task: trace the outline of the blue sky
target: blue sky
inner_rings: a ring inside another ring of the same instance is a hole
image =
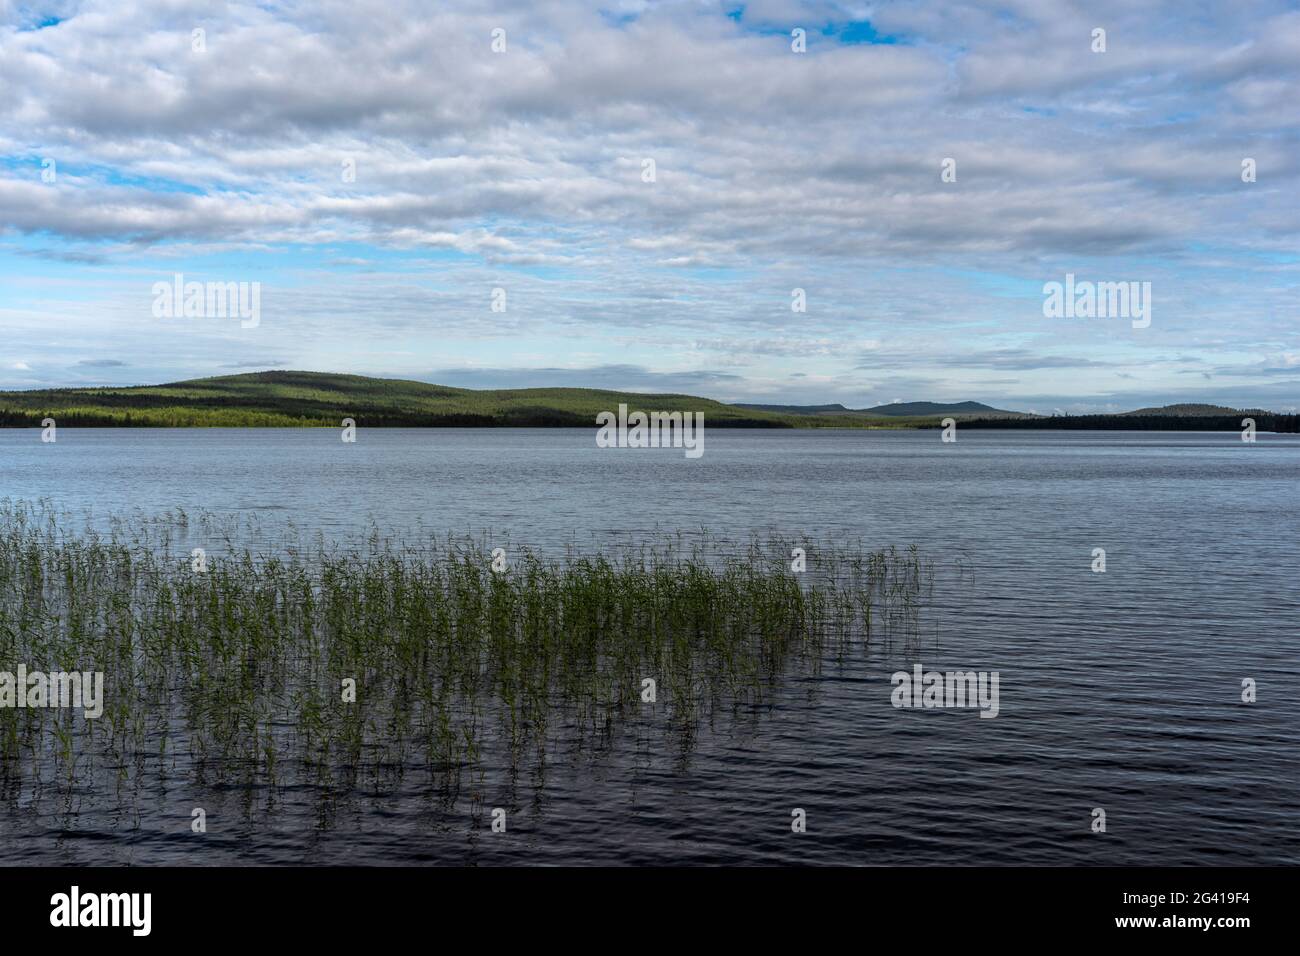
[[[0,3],[0,388],[149,383],[272,368],[338,371],[487,387],[563,385],[697,393],[725,400],[871,405],[897,400],[977,400],[1015,409],[1093,411],[1187,400],[1286,409],[1300,404],[1300,151],[1300,13],[1293,4],[1079,3],[1057,0],[927,3],[438,3]],[[1116,318],[1045,318],[1042,287],[1070,273],[1084,280],[1152,283],[1151,326]],[[180,272],[190,281],[261,283],[261,321],[252,329],[224,317],[156,318],[151,288]],[[791,311],[792,289],[804,289],[807,311]],[[806,31],[806,53],[792,50],[793,30]],[[492,311],[494,289],[506,291],[506,311]],[[506,50],[492,52],[493,30],[505,30]],[[955,160],[956,181],[942,181],[943,160]],[[1242,182],[1245,158],[1255,160],[1256,181]],[[1095,28],[1106,30],[1106,51],[1093,51]]]

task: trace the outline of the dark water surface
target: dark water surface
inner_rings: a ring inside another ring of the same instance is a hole
[[[417,772],[382,791],[360,779],[353,793],[326,799],[311,785],[253,788],[199,784],[182,767],[146,788],[23,790],[0,802],[0,863],[492,863],[1235,864],[1300,862],[1300,507],[1300,438],[1264,434],[1251,446],[1234,434],[968,431],[946,446],[935,431],[709,431],[702,459],[686,459],[681,450],[596,449],[592,430],[362,430],[352,445],[330,430],[60,430],[56,445],[41,444],[38,430],[0,430],[0,495],[99,515],[176,510],[258,514],[265,523],[346,538],[374,523],[406,534],[476,532],[494,544],[592,551],[668,531],[701,529],[742,539],[754,532],[920,548],[941,567],[918,646],[878,644],[814,673],[791,672],[761,710],[720,716],[684,749],[646,723],[620,729],[606,747],[563,749],[518,775],[493,751],[449,806],[439,802]],[[890,705],[890,674],[920,661],[928,668],[1000,672],[1000,715],[982,720],[976,710],[899,710]],[[190,808],[207,809],[208,834],[190,834]],[[489,832],[493,806],[509,809],[507,834]],[[808,833],[791,833],[791,808],[807,810]],[[1241,703],[1242,679],[1257,681],[1258,703]],[[1107,573],[1091,573],[1093,548],[1106,549]],[[1089,831],[1095,807],[1106,810],[1107,833]]]

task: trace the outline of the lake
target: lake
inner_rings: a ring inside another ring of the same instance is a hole
[[[352,445],[333,430],[60,430],[56,444],[42,444],[39,430],[0,430],[0,499],[43,500],[76,514],[149,516],[178,509],[255,517],[254,538],[287,527],[344,541],[377,527],[416,540],[433,533],[472,533],[490,547],[593,552],[681,531],[741,541],[756,533],[922,550],[938,569],[918,642],[874,642],[859,653],[788,673],[763,706],[718,716],[684,748],[649,723],[617,729],[605,746],[558,748],[522,773],[489,748],[479,773],[449,801],[432,799],[418,773],[326,795],[310,784],[241,787],[209,781],[183,761],[109,787],[100,774],[53,794],[26,776],[0,791],[0,856],[6,864],[814,863],[819,864],[1276,864],[1300,862],[1300,589],[1294,584],[1300,560],[1300,437],[1261,434],[1253,445],[1230,433],[963,430],[951,445],[935,431],[708,431],[704,456],[689,460],[680,449],[597,449],[590,429],[361,429]],[[970,709],[897,709],[891,703],[891,675],[919,663],[930,669],[998,672],[1001,704],[995,720]],[[191,807],[206,808],[208,833],[190,833]],[[490,809],[508,807],[507,833],[490,831]],[[806,811],[807,833],[791,832],[792,809]],[[1242,703],[1242,680],[1256,681],[1258,700]],[[1092,832],[1095,807],[1105,810],[1106,832]],[[1105,549],[1105,573],[1092,571],[1096,548]]]

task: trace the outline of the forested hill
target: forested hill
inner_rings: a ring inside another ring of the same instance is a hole
[[[945,415],[953,414],[964,428],[1147,429],[1240,430],[1242,417],[1254,417],[1258,431],[1297,431],[1296,418],[1259,410],[1236,411],[1216,406],[1182,405],[1118,415],[1041,416],[1003,411],[973,402],[950,404],[919,402],[857,410],[836,406],[761,406],[730,404],[683,394],[646,394],[582,388],[466,389],[414,381],[301,371],[270,371],[183,381],[157,386],[71,388],[0,392],[0,427],[38,427],[46,417],[70,427],[265,427],[338,426],[347,417],[364,427],[434,426],[593,427],[600,411],[616,412],[621,403],[631,411],[702,412],[709,428],[899,428],[937,426]]]
[[[177,427],[200,426],[241,427],[337,426],[346,417],[365,427],[422,426],[594,426],[597,414],[627,404],[629,411],[703,412],[708,427],[872,427],[876,422],[851,417],[822,419],[813,423],[794,416],[747,409],[699,397],[676,394],[646,394],[579,388],[473,390],[412,381],[299,371],[272,371],[191,380],[156,386],[78,388],[0,392],[0,426],[34,426],[49,416],[59,425],[75,427]],[[880,424],[893,427],[909,423],[881,420]]]

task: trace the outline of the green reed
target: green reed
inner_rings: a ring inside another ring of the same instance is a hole
[[[417,765],[444,779],[480,762],[485,746],[501,748],[513,765],[562,741],[600,743],[626,722],[655,721],[688,741],[717,710],[759,706],[792,666],[811,670],[881,635],[913,634],[934,571],[917,552],[753,539],[740,546],[707,537],[675,535],[608,553],[550,555],[509,547],[505,572],[494,571],[486,539],[427,536],[415,548],[375,532],[345,547],[291,537],[260,551],[236,544],[241,534],[210,514],[119,518],[102,531],[41,505],[0,502],[0,668],[104,672],[105,710],[98,720],[59,710],[0,709],[0,773],[7,779],[109,767],[122,777],[162,772],[179,759],[198,777],[315,778],[352,785],[364,773],[374,781]],[[791,571],[791,548],[806,549],[807,572]],[[206,547],[207,571],[194,570],[189,548]],[[656,681],[657,703],[642,702],[643,678]],[[355,681],[355,702],[344,700],[345,681]]]

